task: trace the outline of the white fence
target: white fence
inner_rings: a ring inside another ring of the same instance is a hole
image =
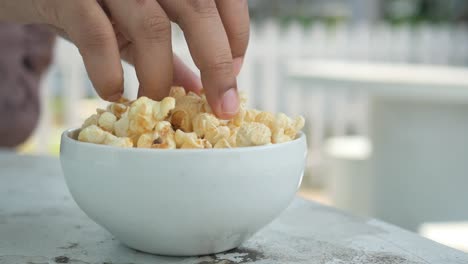
[[[356,130],[365,133],[362,121],[366,114],[366,96],[352,96],[334,93],[308,91],[306,87],[295,87],[288,80],[286,68],[288,61],[300,58],[341,59],[365,61],[403,62],[412,63],[463,65],[468,64],[468,29],[467,25],[447,26],[439,26],[424,24],[416,26],[393,26],[385,24],[375,24],[345,25],[332,27],[318,23],[305,28],[297,23],[282,27],[272,21],[261,25],[253,25],[251,31],[251,40],[243,69],[238,81],[238,87],[248,93],[252,106],[271,111],[281,111],[291,114],[301,114],[305,115],[309,125],[307,129],[312,152],[315,153],[320,143],[330,130],[332,134],[344,134],[347,118],[352,116]],[[37,131],[39,151],[44,151],[49,139],[51,115],[47,107],[52,91],[61,90],[65,107],[65,127],[77,126],[82,118],[78,115],[79,99],[83,97],[86,88],[89,84],[80,56],[72,45],[62,40],[57,43],[55,62],[46,80],[42,91],[43,111],[41,123]],[[181,32],[174,26],[173,41],[174,49],[191,67],[195,69]],[[132,67],[125,65],[126,96],[135,97],[138,84]]]

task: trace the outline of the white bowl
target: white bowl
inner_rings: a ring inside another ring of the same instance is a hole
[[[78,129],[65,131],[62,135],[60,158],[67,185],[77,204],[89,217],[106,229],[122,242],[132,248],[151,253],[164,255],[185,256],[212,254],[237,247],[280,214],[291,202],[300,184],[304,170],[307,149],[305,136],[301,133],[297,140],[285,143],[266,146],[225,149],[180,150],[136,149],[119,148],[80,142],[75,140]]]

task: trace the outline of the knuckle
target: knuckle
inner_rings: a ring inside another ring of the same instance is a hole
[[[217,11],[216,3],[212,0],[188,0],[188,6],[196,13],[204,17],[210,17],[217,16],[218,14],[218,9]]]
[[[115,37],[113,33],[109,31],[102,27],[97,26],[92,28],[86,33],[88,34],[83,34],[83,39],[82,44],[85,49],[107,46],[112,42]]]
[[[228,76],[233,74],[233,67],[232,58],[228,57],[224,58],[221,58],[209,65],[205,68],[205,72],[210,74],[224,76]]]
[[[245,29],[247,30],[240,30],[236,32],[231,36],[232,38],[232,43],[233,57],[236,57],[244,55],[246,47],[247,47],[249,40],[250,34],[249,29]]]
[[[169,19],[165,16],[156,14],[152,14],[143,18],[141,22],[141,33],[146,39],[153,40],[159,42],[164,42],[170,39],[171,35],[171,27]]]
[[[250,34],[249,28],[247,26],[247,29],[240,30],[235,33],[234,35],[234,39],[239,42],[243,44],[244,45],[246,45],[249,40]]]

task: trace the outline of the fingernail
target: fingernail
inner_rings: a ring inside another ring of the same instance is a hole
[[[241,70],[243,64],[244,58],[245,57],[238,57],[233,60],[233,66],[235,75],[238,76]]]
[[[113,102],[115,102],[121,99],[122,95],[122,93],[118,92],[120,93],[113,94],[115,95],[108,96],[107,100]]]
[[[239,105],[239,101],[238,97],[237,90],[236,88],[231,88],[225,92],[222,99],[222,110],[224,114],[229,114],[227,115],[236,114],[238,111]]]

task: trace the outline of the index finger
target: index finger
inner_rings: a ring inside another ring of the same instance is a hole
[[[111,23],[105,13],[96,1],[92,0],[83,0],[81,1],[66,1],[59,11],[63,13],[61,24],[70,38],[77,46],[81,54],[90,79],[101,98],[110,101],[116,101],[122,96],[123,90],[123,71],[120,59],[116,38]]]
[[[152,1],[105,0],[112,16],[121,33],[131,42],[129,46],[132,51],[133,60],[137,76],[140,83],[140,89],[139,94],[147,96],[153,99],[160,100],[169,94],[169,90],[171,85],[173,76],[172,65],[171,28],[169,19],[157,2]]]
[[[182,1],[160,0],[159,1],[163,8],[172,20],[179,24],[184,33],[191,54],[196,66],[200,69],[202,82],[207,95],[207,99],[216,115],[222,118],[231,118],[238,112],[239,102],[237,91],[237,85],[233,66],[233,62],[231,50],[228,38],[214,0],[194,0]]]
[[[233,60],[235,74],[238,75],[242,66],[249,40],[250,28],[250,21],[247,0],[216,0],[216,4],[230,43]]]

